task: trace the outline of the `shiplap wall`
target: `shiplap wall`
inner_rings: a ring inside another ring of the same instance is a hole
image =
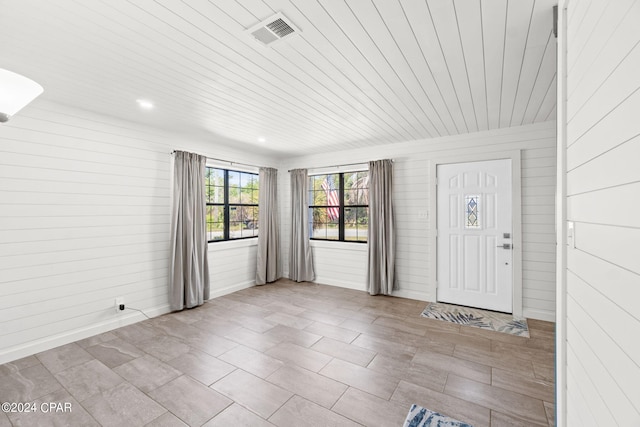
[[[554,121],[544,123],[428,140],[421,140],[397,144],[294,158],[282,163],[279,173],[280,187],[282,242],[285,274],[288,274],[288,257],[290,228],[290,176],[286,170],[300,167],[313,168],[386,158],[394,159],[394,175],[395,213],[397,221],[397,258],[398,296],[435,301],[435,286],[429,278],[429,239],[433,239],[434,231],[429,228],[428,216],[434,214],[429,196],[429,159],[453,158],[464,155],[494,153],[498,155],[513,150],[522,150],[523,296],[524,314],[528,317],[550,320],[555,320],[555,195],[556,131]],[[312,241],[317,282],[359,289],[365,289],[367,257],[366,245],[352,243]]]
[[[168,311],[168,272],[170,205],[170,151],[177,149],[197,152],[209,156],[236,161],[269,163],[265,156],[250,155],[208,142],[188,138],[78,110],[37,101],[0,128],[0,363],[143,319],[142,314],[132,311],[117,315],[114,308],[115,297],[123,297],[127,306],[143,309],[150,317]],[[256,241],[210,243],[211,290],[214,296],[252,285],[255,273]]]
[[[567,425],[607,425],[640,426],[640,340],[640,270],[638,213],[640,209],[640,122],[637,115],[640,110],[640,1],[622,0],[613,2],[594,1],[590,2],[573,1],[568,4],[567,88],[567,217],[575,226],[575,248],[570,239],[567,260]]]

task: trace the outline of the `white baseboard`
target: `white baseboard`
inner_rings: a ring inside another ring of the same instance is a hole
[[[432,302],[435,301],[435,296],[427,292],[411,290],[405,290],[401,289],[399,290],[393,291],[392,296],[410,299],[428,302]]]
[[[325,285],[338,287],[351,289],[363,291],[366,291],[366,285],[362,283],[349,282],[332,279],[324,278],[323,277],[314,279],[314,283]]]
[[[208,299],[213,299],[222,296],[241,290],[249,288],[255,286],[255,281],[251,280],[232,285],[217,289],[210,289],[210,298]]]
[[[556,322],[555,312],[551,311],[523,308],[523,317],[528,318],[552,322]]]
[[[6,363],[41,352],[106,332],[147,319],[142,313],[136,312],[132,312],[119,315],[115,318],[77,329],[36,340],[17,346],[5,349],[0,354],[0,364]],[[148,317],[155,317],[170,312],[168,304],[143,310]]]

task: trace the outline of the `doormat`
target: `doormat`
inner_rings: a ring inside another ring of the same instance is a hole
[[[528,338],[530,337],[526,319],[508,314],[473,308],[442,303],[430,303],[424,310],[420,316],[463,325],[471,326]]]
[[[474,427],[467,423],[458,421],[417,405],[413,403],[402,427]]]

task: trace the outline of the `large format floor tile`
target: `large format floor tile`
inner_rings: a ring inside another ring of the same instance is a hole
[[[190,426],[200,426],[233,403],[233,401],[217,392],[186,376],[182,376],[150,392],[149,396],[162,405]]]
[[[21,426],[110,426],[181,427],[188,426],[351,426],[400,427],[413,403],[480,427],[515,426],[554,426],[554,324],[531,320],[529,339],[419,317],[426,302],[380,296],[350,289],[282,280],[267,286],[249,288],[208,301],[200,307],[154,318],[20,359],[0,366],[0,402],[69,402],[73,412],[47,413],[0,413],[0,427]]]
[[[292,393],[280,387],[266,381],[251,374],[239,369],[214,384],[210,387],[245,407],[255,412],[266,419],[270,416],[292,396]]]

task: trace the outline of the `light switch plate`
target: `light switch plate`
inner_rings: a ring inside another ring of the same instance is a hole
[[[575,225],[573,221],[569,221],[567,224],[567,245],[572,249],[576,247],[575,242]]]

